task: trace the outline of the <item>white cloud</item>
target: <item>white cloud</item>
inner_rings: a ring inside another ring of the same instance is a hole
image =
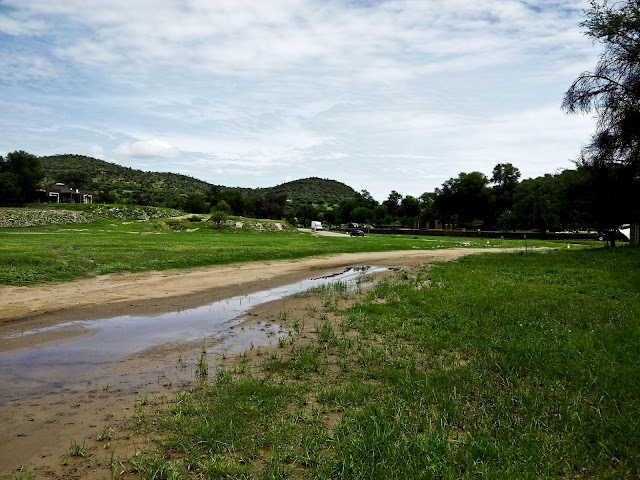
[[[20,112],[19,121],[0,117],[0,131],[10,132],[13,141],[35,151],[92,152],[135,168],[143,158],[153,158],[156,168],[175,168],[202,179],[235,185],[268,186],[293,175],[332,177],[377,192],[376,198],[393,189],[417,196],[462,171],[478,170],[488,173],[498,161],[509,161],[531,176],[551,172],[575,156],[593,128],[591,118],[564,116],[559,107],[564,91],[581,71],[594,65],[597,51],[578,27],[587,0],[482,0],[384,1],[365,7],[340,0],[184,0],[92,0],[90,9],[81,0],[3,0],[0,4],[0,32],[14,50],[0,60],[0,98],[13,98],[15,104],[44,109],[48,114]]]
[[[56,68],[52,62],[48,59],[38,55],[16,54],[11,55],[0,55],[0,81],[11,83],[18,83],[28,81],[41,81],[53,78],[57,76]]]
[[[89,156],[96,158],[101,159],[105,158],[105,152],[103,147],[99,145],[92,145],[89,150]]]
[[[115,148],[114,154],[140,158],[151,158],[155,157],[166,158],[174,158],[179,155],[179,150],[165,140],[157,139],[149,139],[128,143],[124,143]]]
[[[0,14],[0,32],[9,35],[35,35],[41,33],[47,29],[46,23],[38,20],[21,20]]]

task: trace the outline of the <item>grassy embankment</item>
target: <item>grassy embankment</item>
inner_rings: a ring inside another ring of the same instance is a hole
[[[292,330],[273,352],[247,352],[238,364],[228,365],[208,381],[198,381],[163,405],[138,406],[133,421],[138,429],[158,439],[157,451],[139,451],[128,459],[111,456],[115,471],[138,471],[143,478],[342,478],[393,479],[422,478],[637,478],[640,474],[640,249],[600,249],[480,255],[399,274],[368,291],[350,294],[339,288],[322,289],[302,295],[308,306],[303,317],[283,312],[282,322]],[[304,325],[315,325],[312,339],[301,339]]]
[[[86,223],[10,228],[0,228],[0,284],[15,285],[32,285],[45,282],[70,280],[82,277],[112,273],[197,267],[251,261],[282,259],[293,260],[314,255],[322,255],[335,253],[446,248],[457,247],[523,247],[523,240],[494,240],[447,237],[417,237],[378,235],[369,235],[363,238],[341,238],[319,237],[287,228],[281,231],[257,230],[253,227],[238,228],[218,227],[210,222],[194,222],[153,218],[146,221],[139,221],[140,209],[120,205],[111,210],[102,206],[83,206],[75,219]],[[56,220],[48,209],[27,217],[30,222]],[[567,247],[563,242],[528,241],[528,246]],[[595,242],[579,242],[590,246]]]

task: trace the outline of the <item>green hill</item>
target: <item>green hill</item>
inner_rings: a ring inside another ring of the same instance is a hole
[[[254,190],[253,194],[268,194],[285,195],[288,199],[293,201],[308,200],[315,202],[337,203],[341,200],[354,197],[357,193],[354,189],[340,182],[333,180],[313,177],[289,182],[274,187]]]
[[[145,172],[86,156],[66,154],[40,157],[41,166],[45,173],[44,184],[60,182],[83,189],[89,189],[101,192],[105,195],[114,194],[116,198],[124,203],[134,203],[142,197],[147,196],[147,203],[157,203],[169,206],[180,205],[178,200],[193,194],[205,195],[212,185],[199,179],[179,174],[159,172]]]
[[[40,157],[41,166],[46,175],[42,185],[48,185],[58,182],[77,188],[97,191],[96,202],[116,203],[152,204],[183,209],[187,197],[195,195],[206,197],[211,195],[212,187],[220,192],[237,192],[256,200],[277,196],[286,198],[294,203],[306,202],[334,204],[344,199],[354,197],[357,193],[350,187],[334,180],[315,178],[309,178],[288,182],[274,187],[254,189],[217,186],[189,176],[174,173],[154,172],[147,172],[126,167],[94,158],[80,155],[66,154]]]

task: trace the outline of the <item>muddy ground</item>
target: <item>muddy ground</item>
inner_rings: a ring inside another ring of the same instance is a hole
[[[110,478],[109,460],[112,450],[122,457],[133,454],[134,448],[144,448],[147,440],[140,437],[132,438],[126,423],[131,421],[137,407],[173,394],[184,383],[194,378],[194,361],[203,345],[201,341],[159,345],[129,356],[101,369],[100,374],[76,386],[0,403],[0,478],[11,478],[27,471],[37,474],[37,478]],[[291,261],[280,261],[240,264],[183,271],[169,271],[108,275],[59,284],[49,284],[37,287],[0,287],[0,355],[56,344],[87,333],[80,327],[63,328],[37,334],[20,336],[21,332],[72,321],[115,317],[121,315],[150,315],[196,307],[229,297],[251,293],[338,271],[345,267],[362,265],[390,267],[405,267],[452,259],[486,250],[464,249],[345,254]],[[287,298],[262,305],[250,313],[246,324],[235,329],[234,348],[221,350],[215,341],[207,346],[210,368],[234,361],[233,355],[247,348],[251,332],[269,334],[267,344],[261,348],[277,348],[278,317],[286,301],[287,309],[303,311],[304,299]],[[70,455],[72,441],[86,448],[85,459],[75,458]],[[95,440],[99,431],[108,427],[114,430],[109,442]],[[5,383],[1,387],[6,390],[13,387]]]

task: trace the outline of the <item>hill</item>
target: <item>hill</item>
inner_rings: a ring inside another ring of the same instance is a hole
[[[302,200],[309,200],[315,202],[337,203],[341,200],[354,197],[357,193],[354,189],[343,183],[334,180],[313,177],[309,178],[292,181],[274,187],[258,189],[254,189],[252,195],[264,195],[268,194],[283,195],[294,202]]]
[[[306,202],[334,204],[344,199],[353,197],[357,194],[352,188],[340,182],[328,179],[310,178],[292,181],[274,187],[253,189],[247,188],[232,188],[213,184],[185,175],[162,172],[147,172],[126,167],[87,156],[67,154],[40,157],[41,166],[45,173],[44,186],[60,182],[76,188],[93,190],[97,192],[95,201],[111,203],[119,202],[149,205],[153,204],[176,208],[184,208],[186,198],[196,195],[204,197],[213,195],[212,191],[216,191],[220,194],[236,192],[251,198],[255,202],[266,197],[285,197],[295,203]]]
[[[140,203],[141,197],[147,196],[147,201],[141,203],[157,203],[169,206],[179,205],[179,199],[194,194],[205,195],[212,185],[204,181],[184,175],[172,173],[158,172],[145,172],[86,156],[66,154],[40,157],[41,166],[45,173],[44,184],[60,182],[79,188],[96,190],[105,196],[116,195],[110,200],[120,200],[124,203]]]

